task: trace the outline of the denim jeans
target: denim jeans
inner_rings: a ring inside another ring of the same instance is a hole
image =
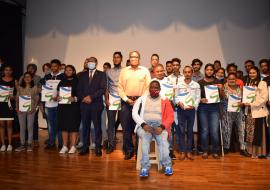
[[[121,125],[123,128],[123,147],[125,154],[129,153],[134,152],[134,146],[132,136],[135,127],[135,123],[132,117],[132,110],[133,106],[132,106],[127,103],[123,101],[121,101],[121,106],[120,117]]]
[[[179,107],[177,112],[178,116],[178,124],[177,126],[178,130],[176,130],[180,142],[179,147],[180,152],[192,152],[193,133],[193,129],[195,117],[195,109],[189,110],[184,110],[180,108]],[[185,135],[186,133],[187,130],[187,135]]]
[[[169,149],[171,150],[175,149],[174,148],[175,134],[177,134],[180,132],[178,131],[179,129],[178,125],[179,125],[177,117],[177,112],[173,113],[175,114],[175,119],[177,119],[177,123],[175,120],[171,126],[171,135],[169,137]],[[178,135],[176,135],[176,142],[179,146],[180,142],[180,139],[179,139]]]
[[[141,168],[149,169],[151,165],[150,166],[149,155],[150,144],[152,140],[152,138],[155,138],[156,141],[158,146],[159,154],[160,158],[159,159],[161,164],[165,167],[171,167],[172,165],[171,159],[169,155],[169,151],[168,134],[166,130],[162,130],[164,131],[159,135],[154,135],[148,132],[144,132],[146,131],[140,127],[139,127],[136,132],[139,137],[140,139],[141,137],[142,147],[142,151]]]
[[[200,104],[198,109],[198,113],[200,121],[201,127],[201,147],[203,152],[208,152],[209,150],[209,135],[211,136],[212,151],[210,151],[214,154],[218,154],[220,150],[219,143],[219,104]]]
[[[57,120],[58,114],[57,114],[58,112],[57,107],[46,107],[45,110],[45,112],[47,116],[48,122],[49,140],[49,144],[51,145],[55,145],[55,139],[57,134],[58,140],[58,145],[62,145],[63,141],[62,140],[62,135],[60,129],[59,129]]]
[[[21,145],[25,145],[26,129],[26,125],[27,123],[28,144],[31,145],[33,140],[33,132],[34,124],[35,112],[30,114],[31,113],[24,112],[20,112],[19,114],[18,112],[18,117],[20,125],[20,135]]]
[[[115,145],[115,132],[116,128],[115,128],[117,117],[116,119],[117,111],[119,115],[119,112],[116,110],[107,110],[108,124],[108,137],[109,145],[110,147],[114,147]]]

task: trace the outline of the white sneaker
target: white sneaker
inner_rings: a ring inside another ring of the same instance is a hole
[[[7,152],[11,152],[13,148],[12,149],[12,145],[8,145],[7,150]]]
[[[75,146],[72,146],[68,153],[71,154],[72,154],[76,153],[76,149]]]
[[[0,150],[1,152],[5,152],[6,150],[6,145],[2,145]]]
[[[66,154],[68,152],[68,148],[65,146],[63,146],[59,153],[62,154]]]
[[[91,149],[89,150],[94,150],[95,148],[95,143],[92,143],[89,148]]]

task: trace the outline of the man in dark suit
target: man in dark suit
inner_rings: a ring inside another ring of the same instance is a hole
[[[98,62],[95,57],[91,57],[87,59],[87,64],[89,71],[82,72],[80,75],[78,85],[78,97],[81,101],[81,114],[83,126],[83,146],[80,151],[79,155],[89,154],[89,147],[88,149],[89,144],[91,121],[93,122],[95,130],[95,152],[96,156],[102,156],[101,147],[102,138],[101,127],[101,115],[103,108],[103,102],[102,97],[105,91],[106,87],[106,74],[96,69]]]

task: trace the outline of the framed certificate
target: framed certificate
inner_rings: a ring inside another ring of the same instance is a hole
[[[241,101],[241,97],[240,97],[236,95],[229,95],[228,100],[228,106],[227,111],[230,112],[240,112],[240,108],[239,104]]]
[[[110,103],[109,110],[120,110],[121,108],[121,100],[120,96],[112,94],[109,94],[109,101]]]
[[[71,98],[71,94],[72,88],[70,87],[60,87],[59,90],[59,95],[61,99],[59,102],[59,104],[71,104],[71,102],[69,100],[70,96]]]
[[[205,92],[206,98],[208,101],[207,103],[209,104],[214,103],[219,103],[220,101],[219,93],[218,88],[218,87],[214,85],[208,85],[203,88],[205,88]]]
[[[31,96],[19,96],[19,111],[24,112],[30,112],[31,110]]]
[[[255,101],[256,95],[256,87],[250,86],[244,86],[243,89],[243,98],[242,102],[245,103],[251,103]]]
[[[4,86],[0,85],[0,102],[8,102],[10,93],[10,89],[9,86]]]

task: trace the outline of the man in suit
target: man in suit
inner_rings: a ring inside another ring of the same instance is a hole
[[[106,77],[105,73],[96,69],[98,62],[95,57],[91,57],[87,59],[87,64],[89,71],[82,72],[79,78],[78,87],[78,97],[81,102],[81,114],[83,126],[83,146],[80,151],[79,155],[89,154],[89,147],[88,149],[89,144],[91,121],[93,122],[95,130],[95,145],[96,143],[95,152],[96,156],[102,156],[101,145],[102,140],[101,125],[101,115],[103,108],[103,102],[102,97],[105,91],[106,87]]]

